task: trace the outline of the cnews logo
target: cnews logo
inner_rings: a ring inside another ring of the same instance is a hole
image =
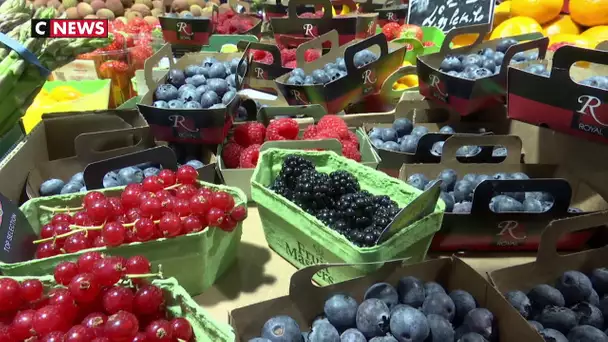
[[[108,37],[109,27],[107,19],[84,19],[80,20],[72,19],[31,19],[31,37],[36,38],[104,38]]]

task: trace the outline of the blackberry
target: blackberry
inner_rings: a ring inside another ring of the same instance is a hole
[[[291,201],[293,200],[293,195],[292,190],[288,188],[287,184],[284,177],[279,175],[273,182],[269,187],[269,189],[282,196]]]
[[[314,165],[312,162],[299,156],[294,155],[290,155],[285,158],[281,170],[277,178],[282,178],[287,188],[293,190],[298,179],[305,171],[315,170]]]
[[[313,210],[317,211],[321,209],[329,208],[333,208],[334,204],[334,201],[330,194],[331,192],[329,184],[329,175],[318,172],[314,169],[304,169],[301,174],[295,181],[295,186],[293,192],[293,202],[305,210]]]
[[[360,186],[358,181],[352,174],[348,172],[343,170],[338,170],[340,171],[335,171],[330,174],[331,182],[331,189],[334,196],[340,196],[346,194],[355,193],[360,190]]]
[[[316,212],[316,217],[326,225],[333,228],[337,220],[338,216],[335,210],[325,208],[320,210]]]
[[[377,196],[373,196],[373,201],[375,209],[384,208],[388,208],[397,207],[397,203],[395,201],[391,200],[388,196],[384,195],[381,195]]]

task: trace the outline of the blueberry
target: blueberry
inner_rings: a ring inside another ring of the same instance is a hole
[[[427,316],[427,321],[430,331],[429,338],[425,341],[430,342],[435,342],[454,341],[454,330],[451,324],[448,320],[443,317],[438,315],[431,314]]]
[[[461,76],[467,79],[475,79],[475,72],[481,67],[479,67],[476,65],[467,65],[464,70],[461,74]]]
[[[568,213],[583,213],[583,210],[582,210],[578,208],[573,207],[569,207],[567,210]]]
[[[394,121],[392,126],[393,128],[397,133],[399,137],[402,137],[411,133],[413,129],[413,125],[412,121],[406,118],[399,118]]]
[[[441,188],[444,191],[452,191],[457,180],[458,175],[457,174],[455,170],[451,169],[443,169],[439,174],[437,178],[442,181]]]
[[[538,332],[545,341],[558,342],[569,342],[569,340],[560,332],[554,329],[547,328],[540,331]]]
[[[524,318],[528,318],[530,314],[532,307],[531,302],[525,293],[521,291],[510,291],[505,294],[505,297],[509,302]]]
[[[207,83],[208,89],[215,92],[218,96],[222,96],[227,92],[228,92],[230,87],[229,86],[227,81],[223,79],[216,78],[212,78],[207,81]]]
[[[454,303],[450,297],[447,294],[437,293],[426,296],[422,306],[422,312],[426,315],[435,314],[443,317],[449,321],[453,320],[455,312],[455,307]]]
[[[155,167],[148,167],[143,170],[143,173],[144,177],[155,176],[159,174],[160,171],[161,170]]]
[[[86,186],[84,186],[78,191],[81,193],[86,193],[87,191],[87,190]]]
[[[457,181],[454,185],[454,198],[456,202],[472,201],[473,197],[474,184],[466,180],[462,179]]]
[[[578,271],[565,271],[562,276],[556,281],[556,289],[560,291],[564,297],[566,306],[570,306],[585,300],[591,294],[592,286],[590,279],[584,274]]]
[[[326,63],[323,69],[327,74],[332,74],[329,71],[331,70],[338,69],[337,65],[333,63]]]
[[[455,213],[467,214],[471,212],[472,204],[472,202],[468,201],[462,201],[464,202],[455,203],[453,208],[452,212]]]
[[[475,80],[478,79],[489,77],[493,75],[493,72],[483,67],[475,70],[470,74],[471,76],[470,78]]]
[[[189,165],[196,169],[199,169],[205,166],[205,164],[204,163],[200,161],[195,159],[191,159],[185,164],[188,165]]]
[[[378,58],[379,57],[369,50],[364,50],[357,52],[354,57],[353,60],[355,67],[359,68],[363,66],[371,63],[377,60]]]
[[[566,335],[571,329],[577,325],[577,317],[575,313],[570,309],[562,307],[552,306],[551,305],[545,307],[537,318],[537,319],[545,328],[549,328],[557,330]]]
[[[190,77],[196,75],[199,67],[201,67],[197,65],[190,65],[185,68],[184,73],[186,77]]]
[[[527,294],[532,303],[533,309],[535,312],[539,312],[543,310],[547,306],[564,306],[565,302],[564,298],[560,291],[553,287],[549,285],[545,284],[539,284],[532,288]]]
[[[445,143],[445,141],[437,141],[439,142],[435,142],[431,148],[431,151],[429,152],[435,156],[441,156],[442,154],[442,150]]]
[[[480,183],[486,180],[491,180],[492,178],[492,177],[488,175],[482,174],[477,177],[475,181],[477,187]]]
[[[398,138],[397,132],[395,129],[389,128],[387,128],[382,131],[381,139],[384,141],[392,141],[396,142]]]
[[[464,334],[456,341],[459,342],[487,342],[487,340],[481,335],[477,333],[473,332],[468,332]],[[465,329],[467,328],[463,326]]]
[[[400,151],[400,145],[397,143],[393,141],[382,142],[381,148],[386,150],[393,151],[397,152]]]
[[[212,57],[207,57],[203,60],[202,65],[204,67],[210,67],[214,64],[218,62],[218,60],[216,58]]]
[[[167,82],[171,84],[176,87],[179,87],[185,83],[185,79],[186,77],[183,71],[178,69],[171,69],[168,74]]]
[[[590,280],[592,283],[593,287],[597,292],[601,296],[602,296],[608,293],[608,268],[603,267],[601,268],[597,268],[592,271],[590,275]]]
[[[412,135],[420,137],[429,133],[429,129],[423,126],[416,126],[412,129],[411,134]]]
[[[461,146],[456,152],[456,156],[461,157],[471,157],[476,155],[480,153],[482,149],[478,146],[468,145],[464,145],[466,146]]]
[[[553,201],[553,197],[550,193],[546,192],[526,192],[525,195],[526,198],[533,198],[538,200],[542,202],[547,201]]]
[[[467,328],[469,332],[474,332],[479,334],[488,340],[495,333],[493,330],[494,317],[492,313],[488,310],[484,308],[477,308],[470,311],[464,318],[463,323]]]
[[[77,193],[81,189],[82,185],[83,184],[72,182],[68,182],[68,183],[64,185],[61,189],[60,194],[64,194]]]
[[[237,73],[237,69],[239,65],[240,61],[240,59],[238,58],[233,58],[230,62],[230,71],[232,74],[236,74]]]
[[[427,177],[420,173],[416,173],[409,176],[406,182],[410,185],[420,190],[424,190],[424,189],[426,185],[429,181]],[[406,304],[408,303],[403,303]]]
[[[311,74],[312,77],[315,84],[325,84],[329,82],[330,80],[330,78],[323,70],[319,69],[315,69]]]
[[[528,320],[529,325],[536,330],[540,332],[540,331],[544,329],[544,327],[539,322],[532,320]]]
[[[445,211],[448,212],[452,212],[454,208],[455,202],[454,198],[452,194],[444,191],[443,190],[440,194],[440,198],[444,201],[446,208],[445,206]]]
[[[482,67],[484,59],[479,55],[475,54],[469,54],[464,57],[462,61],[462,64],[465,68],[470,65],[473,66]]]
[[[521,52],[514,54],[511,61],[512,65],[514,63],[518,63],[526,61],[527,59],[524,53],[522,52]]]
[[[262,329],[261,336],[272,341],[299,342],[303,342],[303,339],[301,335],[301,331],[299,326],[295,320],[288,316],[282,315],[270,318],[264,325]]]
[[[519,212],[523,211],[523,204],[512,197],[505,195],[499,195],[493,197],[490,202],[490,209],[497,213],[510,212]]]
[[[539,75],[545,72],[546,71],[546,67],[544,65],[540,64],[532,64],[523,69],[525,70],[524,71],[535,74],[539,74]]]
[[[343,332],[340,337],[340,341],[343,342],[367,342],[367,340],[363,334],[358,330],[353,328],[350,328]]]
[[[516,173],[512,173],[508,176],[510,179],[519,180],[527,180],[531,178],[526,174],[522,172],[514,172]]]
[[[294,68],[290,73],[291,76],[297,76],[301,78],[305,78],[306,76],[306,75],[303,69],[299,68]]]
[[[347,71],[346,68],[345,62],[343,58],[339,57],[340,58],[337,58],[335,63],[338,69],[339,69],[345,72]]]
[[[323,322],[313,326],[311,332],[309,333],[307,342],[340,342],[340,335],[338,331],[335,327],[328,323]]]
[[[269,339],[260,337],[259,337],[254,338],[247,341],[249,342],[274,342],[270,340]]]
[[[399,342],[399,341],[389,334],[390,335],[375,337],[369,340],[369,342]]]
[[[504,172],[500,172],[493,175],[492,176],[493,179],[498,180],[506,180],[511,179],[509,174],[508,174]]]
[[[534,51],[526,54],[526,57],[527,61],[532,61],[537,60],[539,59],[539,55],[538,51]]]
[[[379,299],[385,302],[389,309],[398,304],[399,300],[397,290],[391,285],[387,283],[383,282],[374,284],[368,288],[364,295],[364,300],[368,299],[373,298]]]
[[[166,101],[158,100],[160,101],[155,101],[153,104],[154,107],[159,108],[169,108],[169,107]]]
[[[230,87],[236,88],[237,84],[236,83],[236,75],[232,74],[234,75],[228,75],[230,76],[226,77],[226,80]]]
[[[220,101],[218,94],[211,90],[209,90],[202,95],[201,100],[201,106],[204,108],[208,108],[216,104]]]
[[[539,213],[544,212],[544,209],[542,204],[539,200],[532,198],[526,198],[523,202],[523,210],[524,212],[535,213]]]
[[[373,140],[374,139],[378,139],[382,140],[383,130],[384,132],[385,128],[374,127],[369,133],[369,138]]]
[[[588,303],[597,307],[597,306],[599,306],[600,299],[599,301],[599,296],[595,290],[593,289],[591,292],[590,296],[585,300]]]
[[[335,294],[325,301],[324,310],[325,315],[331,324],[341,331],[354,327],[356,323],[355,322],[358,305],[356,299],[344,294]]]
[[[462,290],[453,290],[449,295],[453,302],[455,307],[455,313],[453,321],[456,324],[460,324],[464,319],[469,312],[477,308],[476,302],[473,296],[469,292]]]
[[[464,67],[460,60],[455,56],[446,56],[448,57],[444,58],[440,65],[440,70],[444,72],[451,72],[449,71],[461,72],[464,68]]]
[[[425,298],[425,294],[424,285],[420,280],[414,277],[410,276],[406,276],[399,279],[397,288],[399,296],[399,302],[403,304],[408,305],[412,307],[417,308],[421,307],[423,303]]]
[[[227,75],[226,74],[226,68],[224,64],[222,63],[215,63],[209,67],[209,69],[208,74],[210,78],[220,78],[224,79]]]
[[[502,65],[504,58],[504,53],[502,52],[496,52],[493,59],[496,66],[497,67],[502,66]],[[501,68],[497,68],[498,70]]]
[[[385,143],[380,139],[371,139],[371,142],[374,147],[378,148],[382,148],[382,144]]]
[[[235,118],[236,121],[239,122],[246,121],[248,116],[247,110],[242,106],[239,106],[236,113]]]
[[[436,282],[427,282],[424,284],[425,294],[427,296],[428,296],[435,293],[446,293],[445,289],[441,285]]]
[[[157,100],[164,101],[168,102],[168,101],[176,99],[178,96],[178,91],[176,87],[171,84],[162,84],[160,85],[159,85],[155,92],[155,99]]]
[[[447,72],[448,75],[456,77],[460,77],[460,73],[454,70],[451,70]]]
[[[207,78],[208,76],[209,78],[209,67],[207,66],[201,66],[198,71],[197,74],[197,75],[201,75]]]
[[[485,59],[481,67],[482,69],[486,69],[493,73],[497,71],[494,59]]]
[[[304,85],[312,85],[314,84],[314,80],[312,76],[308,75],[306,77],[305,75],[304,81]]]
[[[390,310],[382,300],[371,298],[362,302],[358,308],[356,315],[356,326],[359,331],[361,331],[366,338],[370,339],[377,336],[382,336],[386,334],[389,328]]]
[[[304,83],[304,79],[298,76],[292,76],[288,78],[287,83],[287,84],[294,85],[303,85]]]
[[[194,85],[190,84],[185,84],[181,86],[180,86],[178,90],[178,96],[181,97],[184,92],[184,91],[189,90],[194,90],[197,88]]]
[[[450,126],[446,126],[448,125],[444,126],[440,129],[439,133],[446,134],[455,134],[455,130]]]
[[[229,91],[224,94],[222,98],[222,103],[226,105],[227,105],[235,98],[236,94],[237,93],[233,91]]]
[[[400,145],[400,151],[406,153],[415,153],[417,149],[418,143],[420,139],[420,137],[415,135],[407,135],[405,136],[404,136]]]
[[[198,98],[202,97],[203,94],[209,90],[209,88],[205,85],[201,85],[197,87],[196,86],[195,91],[197,93]]]
[[[125,167],[127,168],[120,169],[117,176],[117,179],[121,185],[126,185],[134,183],[141,183],[144,179],[143,172],[139,169],[135,167]]]
[[[121,183],[118,178],[118,174],[114,171],[110,171],[104,175],[102,182],[103,187],[105,188],[118,187],[116,186],[127,185]]]
[[[69,182],[77,183],[83,185],[84,185],[84,174],[83,172],[79,172],[75,174],[70,178]]]
[[[171,109],[181,109],[183,108],[185,104],[183,101],[179,100],[172,100],[168,102],[168,107]]]
[[[226,107],[225,105],[221,103],[218,103],[213,105],[212,106],[208,108],[211,109],[225,109]]]
[[[580,82],[580,83],[584,85],[601,89],[606,90],[608,90],[608,77],[602,76],[593,76],[591,77]]]
[[[423,313],[410,306],[403,306],[393,312],[390,318],[390,329],[393,336],[400,342],[424,342],[430,334],[430,329],[426,318]]]
[[[599,329],[602,329],[604,324],[604,318],[602,313],[600,309],[593,305],[589,303],[585,302],[580,302],[572,307],[572,311],[576,314],[578,320],[577,321],[579,325],[588,325],[593,326]]]
[[[517,40],[510,38],[509,38],[502,40],[496,47],[496,51],[499,52],[505,53],[508,49],[510,47],[517,44],[518,42]]]
[[[602,331],[596,327],[588,325],[580,325],[575,327],[568,333],[567,337],[568,341],[573,342],[608,342],[608,336]]]
[[[179,98],[179,100],[183,101],[184,102],[188,102],[192,101],[199,102],[200,100],[201,95],[200,94],[196,92],[196,88],[192,89],[188,89],[183,91]]]

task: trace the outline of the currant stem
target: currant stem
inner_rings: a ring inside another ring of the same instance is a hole
[[[70,236],[83,231],[85,232],[89,230],[100,230],[103,228],[101,227],[88,227],[90,228],[86,228],[76,229],[66,233],[46,238],[33,241],[33,244],[37,244],[49,241],[53,241],[59,238],[62,238]]]
[[[42,210],[49,211],[55,213],[64,212],[68,212],[79,211],[84,210],[84,207],[80,206],[81,207],[51,207],[43,205],[42,205],[38,207]]]
[[[68,227],[73,230],[99,230],[103,228],[105,224],[104,222],[104,224],[97,226],[87,226],[71,225]]]
[[[162,265],[158,265],[158,272],[156,273],[135,274],[129,274],[125,275],[126,278],[131,279],[135,279],[148,278],[155,277],[164,278],[162,270]]]
[[[182,185],[184,184],[177,183],[168,187],[164,188],[164,190],[170,190],[175,189],[181,186]]]

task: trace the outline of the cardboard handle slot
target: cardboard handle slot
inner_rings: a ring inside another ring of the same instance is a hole
[[[311,105],[293,106],[283,107],[266,107],[259,110],[258,115],[257,121],[258,121],[267,125],[270,121],[274,119],[278,116],[285,115],[302,115],[307,118],[312,118],[315,123],[327,114],[323,106],[316,104]]]
[[[354,60],[355,54],[359,52],[369,48],[375,45],[380,48],[380,54],[377,59],[380,59],[388,54],[388,44],[386,40],[386,36],[381,33],[373,36],[357,43],[350,45],[345,49],[344,56],[345,65],[347,70],[347,73],[350,74],[356,73],[358,69],[354,64]],[[360,67],[365,68],[366,66]]]
[[[532,33],[514,37],[513,38],[518,40],[525,41],[514,45],[508,48],[504,55],[503,62],[501,68],[500,74],[506,76],[507,70],[514,55],[518,53],[535,49],[539,49],[538,55],[541,60],[545,58],[549,42],[549,37],[543,37],[541,33]]]
[[[413,110],[426,110],[431,108],[429,101],[426,101],[424,97],[418,92],[410,92],[406,91],[402,93],[398,103],[397,104],[395,110],[395,114],[402,113],[407,113]],[[412,121],[416,123],[416,115],[415,113]]]
[[[308,22],[312,19],[303,19],[298,16],[297,11],[298,6],[310,5],[319,6],[323,7],[324,11],[323,18],[313,19],[312,20],[332,20],[332,5],[330,0],[290,0],[288,3],[288,16],[289,20],[307,21]]]
[[[381,94],[388,94],[389,98],[394,99],[399,99],[402,97],[403,93],[408,91],[409,89],[399,91],[393,90],[393,84],[397,82],[400,78],[409,75],[416,75],[417,71],[415,66],[406,66],[398,69],[390,75],[384,82],[381,87]],[[417,89],[417,87],[413,87],[413,89]]]
[[[608,210],[594,213],[568,218],[551,221],[543,231],[541,237],[537,254],[536,262],[543,265],[553,263],[559,262],[559,259],[563,257],[557,251],[557,245],[559,238],[565,234],[572,233],[591,228],[602,226],[608,223]]]
[[[105,174],[111,171],[127,167],[150,162],[154,164],[159,164],[165,169],[177,170],[177,159],[173,151],[168,147],[160,146],[108,159],[92,163],[86,166],[84,172],[84,176],[85,184],[88,190],[103,188],[103,178]]]
[[[307,50],[314,49],[323,50],[323,43],[330,42],[331,45],[330,50],[327,54],[329,54],[336,49],[339,48],[339,36],[337,30],[332,30],[316,38],[303,43],[298,46],[296,50],[296,55],[297,65],[301,67],[307,63],[305,57],[305,53]]]
[[[148,127],[141,127],[139,128],[125,129],[105,132],[85,133],[78,135],[74,140],[76,154],[79,160],[89,162],[94,160],[105,159],[119,155],[139,150],[148,143],[152,143],[152,138]],[[136,142],[133,145],[109,150],[95,150],[94,148],[99,146],[104,143],[116,142],[122,139],[128,139],[132,136]]]
[[[236,13],[250,13],[250,4],[244,1],[232,0],[228,0],[228,3],[231,9]],[[239,4],[243,9],[243,11],[239,11],[238,8]]]
[[[447,33],[445,38],[442,44],[440,49],[440,53],[447,54],[451,51],[450,45],[455,38],[460,35],[467,34],[478,34],[478,35],[475,41],[471,46],[479,45],[483,40],[486,34],[491,31],[491,26],[487,24],[482,24],[480,25],[474,25],[457,28],[452,29]]]
[[[244,76],[247,75],[253,59],[252,56],[247,56],[249,55],[245,53],[239,62],[237,66],[237,75],[236,73],[235,81],[236,89],[240,90],[243,86],[244,80]],[[242,75],[240,75],[240,70],[244,70]],[[245,64],[245,68],[243,68],[243,64]]]
[[[489,204],[495,193],[522,192],[543,192],[550,193],[553,197],[553,205],[548,211],[537,214],[542,215],[553,215],[566,213],[570,204],[572,194],[572,190],[568,181],[561,179],[530,179],[528,180],[486,180],[477,185],[474,191],[471,212],[472,215],[500,215],[504,213],[496,213],[489,208]],[[508,215],[512,213],[505,213]]]
[[[260,149],[260,153],[270,148],[288,149],[297,150],[317,149],[321,149],[330,151],[334,152],[342,157],[342,145],[338,140],[334,139],[324,139],[322,140],[313,140],[283,141],[271,141],[263,143]]]
[[[160,48],[157,52],[144,61],[144,78],[147,86],[150,91],[156,88],[157,80],[154,79],[153,74],[153,70],[165,56],[169,59],[170,66],[170,70],[174,68],[174,63],[172,50],[170,44],[167,43]]]
[[[570,76],[570,68],[575,63],[581,61],[604,65],[608,65],[608,51],[604,51],[589,49],[566,45],[559,48],[555,52],[553,56],[553,61],[551,73],[551,78],[557,78],[563,82],[574,82]]]
[[[282,68],[282,61],[280,52],[277,45],[260,43],[258,42],[252,42],[242,41],[237,44],[237,48],[242,43],[248,43],[244,51],[244,56],[252,49],[265,51],[269,53],[273,56],[273,63],[270,65],[276,68]]]
[[[521,139],[517,136],[513,135],[491,135],[461,134],[456,134],[445,140],[445,144],[443,146],[441,158],[441,163],[460,163],[456,155],[456,151],[463,146],[478,146],[482,147],[499,146],[504,146],[507,150],[507,156],[500,164],[519,164],[521,159],[522,143]]]

